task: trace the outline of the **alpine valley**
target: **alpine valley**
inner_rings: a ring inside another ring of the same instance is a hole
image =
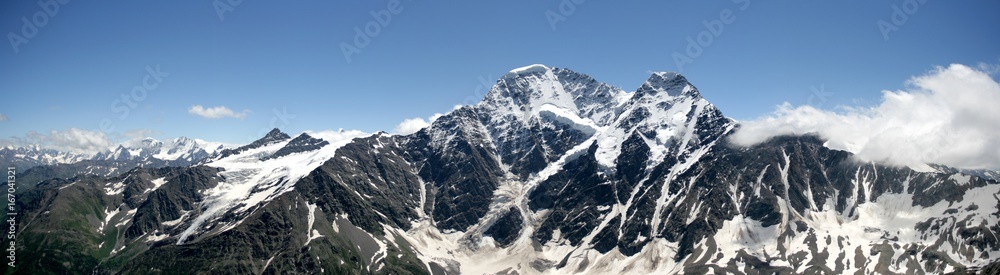
[[[165,143],[149,139],[88,158],[35,148],[3,148],[4,161],[25,168],[19,180],[17,266],[7,273],[109,274],[276,273],[385,274],[694,274],[717,273],[845,274],[932,273],[996,271],[1000,253],[1000,191],[996,171],[965,171],[932,164],[932,171],[861,161],[848,152],[829,149],[816,135],[782,136],[751,147],[737,147],[727,140],[741,126],[707,101],[685,77],[675,73],[654,73],[633,92],[622,90],[571,70],[534,65],[513,70],[500,78],[480,103],[455,109],[413,134],[331,132],[289,135],[277,129],[245,146],[223,146],[182,138]]]

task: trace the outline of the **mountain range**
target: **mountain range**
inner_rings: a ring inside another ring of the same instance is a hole
[[[83,155],[59,151],[52,149],[45,149],[41,148],[37,145],[22,147],[8,146],[0,147],[0,160],[9,167],[13,167],[22,170],[37,166],[45,165],[68,164],[77,162],[88,159]]]
[[[136,141],[131,144],[123,144],[111,151],[98,153],[91,159],[95,160],[118,161],[134,161],[138,160],[147,162],[157,160],[169,163],[174,162],[179,162],[184,164],[172,166],[184,166],[207,158],[213,154],[226,148],[222,143],[211,143],[184,137],[180,137],[171,140],[165,143],[152,138],[146,138]]]
[[[36,167],[26,170],[28,188],[19,191],[18,266],[13,273],[270,273],[509,274],[566,273],[610,274],[739,273],[845,274],[966,272],[994,268],[1000,253],[1000,188],[995,171],[970,171],[938,166],[933,173],[858,159],[848,152],[825,148],[823,138],[813,135],[783,136],[746,148],[726,141],[741,125],[710,103],[684,76],[676,73],[654,73],[634,91],[626,91],[568,69],[533,64],[502,75],[480,103],[455,109],[413,134],[300,133],[294,137],[275,128],[260,139],[244,146],[211,146],[184,137],[164,143],[148,138],[87,159],[36,149],[30,154],[0,151],[6,162],[18,154]]]

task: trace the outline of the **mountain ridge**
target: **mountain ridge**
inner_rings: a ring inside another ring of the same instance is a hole
[[[21,229],[32,244],[75,236],[78,253],[41,245],[24,252],[26,256],[73,254],[70,266],[37,256],[33,262],[47,270],[123,273],[146,271],[185,273],[208,270],[231,270],[249,273],[282,272],[401,273],[405,274],[506,273],[706,273],[710,272],[861,273],[959,271],[997,261],[999,247],[1000,185],[994,180],[942,169],[936,174],[854,160],[848,152],[826,148],[817,136],[784,136],[747,148],[731,146],[725,141],[739,125],[706,100],[684,76],[674,73],[654,73],[632,93],[567,69],[536,65],[513,70],[499,79],[481,103],[457,108],[412,135],[368,134],[349,135],[336,140],[319,139],[303,133],[294,138],[276,129],[251,144],[219,152],[219,156],[185,167],[138,167],[115,177],[82,176],[63,180],[50,180],[24,196],[33,225]],[[71,221],[85,226],[54,234],[45,230]],[[66,209],[95,209],[78,215]]]

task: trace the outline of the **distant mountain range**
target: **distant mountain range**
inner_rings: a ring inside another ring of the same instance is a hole
[[[16,147],[12,146],[0,147],[0,163],[4,163],[9,167],[14,167],[22,170],[36,166],[47,165],[66,164],[73,163],[88,159],[88,157],[82,155],[59,151],[51,149],[43,149],[36,145],[28,147]]]
[[[204,159],[225,148],[221,143],[209,143],[184,137],[180,137],[165,143],[152,138],[145,138],[131,144],[124,144],[109,152],[102,152],[93,157],[93,160],[120,161],[135,161],[140,160],[145,161],[158,160],[168,162],[185,162],[192,163]]]
[[[165,143],[148,138],[87,159],[34,148],[34,153],[20,153],[33,186],[18,193],[20,264],[16,273],[251,273],[522,274],[553,273],[628,274],[723,273],[860,274],[965,272],[978,270],[1000,260],[1000,188],[996,171],[969,171],[937,166],[937,172],[919,172],[908,168],[855,160],[849,152],[828,149],[818,136],[782,136],[752,147],[737,147],[726,141],[741,126],[706,100],[684,76],[674,73],[654,73],[634,91],[628,92],[567,69],[533,65],[513,70],[500,78],[480,103],[455,109],[414,134],[287,134],[276,129],[248,145],[227,148],[182,138]],[[15,162],[18,149],[5,148],[3,161]]]
[[[21,147],[10,146],[0,147],[0,162],[23,170],[37,166],[50,165],[72,164],[83,161],[104,161],[145,163],[156,162],[162,162],[166,165],[185,166],[205,159],[227,148],[221,143],[211,142],[181,137],[164,142],[148,137],[140,140],[122,144],[113,150],[98,153],[92,156],[59,151],[52,149],[44,149],[36,145]]]

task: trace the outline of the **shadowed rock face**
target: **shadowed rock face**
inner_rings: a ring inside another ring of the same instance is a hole
[[[229,156],[241,153],[251,149],[259,148],[265,145],[283,141],[292,138],[287,134],[276,128],[270,131],[263,137],[247,145],[232,149],[226,149],[220,152],[219,155],[214,158],[218,159],[225,158]]]
[[[25,267],[17,272],[189,273],[218,271],[241,273],[381,273],[404,274],[496,272],[611,273],[882,273],[893,272],[938,273],[982,266],[997,260],[1000,248],[1000,187],[988,171],[962,171],[941,167],[939,173],[921,173],[906,168],[859,162],[846,152],[827,149],[816,136],[783,136],[749,148],[733,148],[725,140],[739,126],[708,102],[686,78],[674,73],[655,73],[631,94],[573,71],[536,66],[512,72],[501,78],[481,103],[457,109],[435,120],[430,126],[410,135],[375,134],[339,143],[301,134],[294,138],[275,129],[256,142],[223,152],[201,166],[136,168],[113,177],[83,176],[47,180],[18,198],[24,216]],[[257,174],[240,170],[256,166],[268,168]],[[237,159],[238,167],[218,164],[226,159]],[[310,170],[299,175],[294,168],[309,166]]]
[[[324,140],[315,138],[303,133],[293,139],[286,145],[274,153],[264,158],[263,160],[279,158],[285,156],[295,153],[306,152],[317,150],[329,144],[329,142]]]
[[[510,208],[506,214],[505,214],[498,220],[489,229],[484,232],[484,236],[491,236],[499,246],[504,247],[508,246],[518,238],[523,227],[522,220],[523,218],[518,209],[514,208]]]

